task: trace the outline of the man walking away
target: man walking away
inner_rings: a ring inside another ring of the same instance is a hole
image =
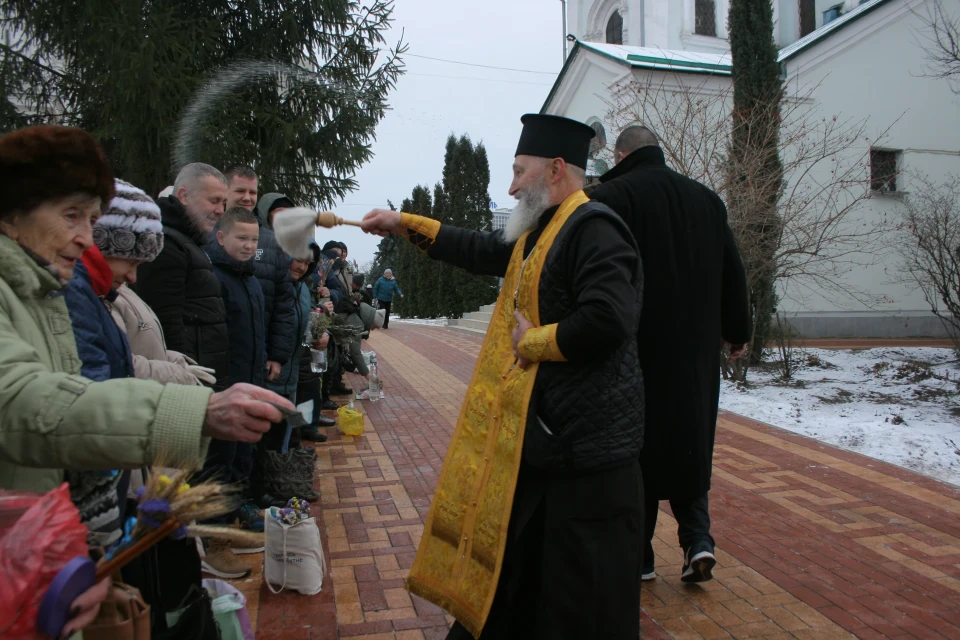
[[[708,504],[720,385],[720,339],[731,344],[731,357],[741,356],[752,335],[745,274],[721,198],[707,187],[668,168],[655,134],[643,126],[631,126],[621,133],[615,145],[616,166],[600,178],[602,184],[590,194],[593,199],[609,206],[628,224],[637,242],[643,266],[644,298],[639,324],[638,345],[646,398],[645,442],[640,457],[646,494],[645,543],[643,580],[656,578],[652,545],[659,500],[669,500],[679,527],[679,540],[685,554],[681,580],[685,582],[710,581],[715,560]]]
[[[379,279],[374,287],[373,296],[378,302],[378,307],[385,310],[385,319],[383,329],[388,329],[391,307],[394,294],[398,294],[402,300],[404,296],[393,276],[392,269],[386,269],[383,276]]]

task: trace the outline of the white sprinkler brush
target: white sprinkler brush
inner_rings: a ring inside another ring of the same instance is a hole
[[[314,237],[314,229],[318,227],[331,228],[342,225],[361,226],[361,222],[342,219],[331,212],[319,212],[303,207],[296,207],[279,211],[274,217],[273,228],[277,242],[284,251],[293,258],[304,260],[312,258],[312,253],[309,248],[308,241]]]

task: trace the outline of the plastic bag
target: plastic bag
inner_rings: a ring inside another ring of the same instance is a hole
[[[364,428],[364,416],[360,412],[351,409],[347,406],[342,406],[337,410],[338,416],[338,427],[345,435],[356,436],[362,435]]]
[[[0,583],[4,584],[0,592],[0,626],[4,638],[33,637],[40,603],[57,573],[74,557],[88,557],[87,529],[81,522],[78,510],[70,500],[69,486],[65,483],[44,495],[0,491]]]
[[[212,607],[222,640],[256,640],[246,607],[246,597],[232,585],[222,580],[210,579],[204,579],[201,584],[208,592],[212,599]]]

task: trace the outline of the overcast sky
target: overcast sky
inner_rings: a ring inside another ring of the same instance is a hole
[[[406,72],[388,98],[391,108],[377,128],[373,159],[357,172],[358,189],[333,209],[341,217],[359,219],[374,206],[385,206],[388,198],[398,206],[417,184],[433,185],[441,180],[446,139],[451,134],[467,134],[475,142],[483,142],[487,151],[491,169],[490,197],[500,207],[512,207],[515,202],[508,194],[513,156],[521,128],[520,115],[539,111],[562,65],[562,24],[560,0],[484,0],[469,2],[462,0],[396,0],[393,27],[386,40],[393,45],[403,32],[410,54],[492,66],[547,72],[527,73],[495,70],[405,56]],[[347,226],[318,232],[318,240],[339,239],[348,245],[351,257],[362,265],[373,258],[379,239]]]

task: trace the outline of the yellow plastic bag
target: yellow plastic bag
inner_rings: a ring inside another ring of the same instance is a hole
[[[338,416],[338,426],[343,434],[353,436],[361,436],[364,430],[364,416],[358,411],[350,409],[348,406],[342,406],[337,410]]]

